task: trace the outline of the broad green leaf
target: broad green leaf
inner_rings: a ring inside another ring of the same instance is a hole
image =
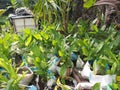
[[[0,16],[7,10],[4,9],[0,9]]]
[[[104,45],[104,43],[102,42],[98,45],[97,46],[97,53],[101,51]]]
[[[42,40],[42,38],[40,34],[35,34],[33,35],[36,39],[41,40]]]
[[[59,9],[59,6],[53,1],[55,0],[50,0],[49,3],[53,6],[55,10]]]
[[[118,64],[118,61],[115,55],[110,49],[106,47],[106,54],[112,59],[114,60],[112,61],[116,61]]]
[[[117,85],[119,84],[113,83],[113,86],[115,90],[117,90],[118,89],[119,90],[119,86]]]
[[[15,5],[17,3],[16,0],[10,0],[12,5]]]
[[[19,41],[19,38],[17,34],[13,34],[13,40],[17,41],[18,39]]]
[[[120,53],[119,51],[118,58],[119,63],[120,61]]]
[[[7,49],[9,48],[7,41],[4,41],[3,44],[4,44],[4,48]]]
[[[83,41],[85,45],[85,46],[89,47],[90,41],[90,39],[84,39],[84,41]]]
[[[92,88],[92,90],[100,90],[100,83],[96,83]]]
[[[120,42],[120,36],[119,36],[115,37],[115,39],[111,42],[110,46],[111,44],[111,48],[114,48],[118,46]]]
[[[34,56],[39,56],[40,54],[39,47],[36,45],[37,46],[33,46],[31,49],[32,52]]]
[[[84,8],[91,8],[89,7],[93,6],[93,4],[97,1],[95,0],[84,0]]]
[[[91,29],[95,31],[96,32],[98,32],[98,29],[96,25],[92,24],[91,27]]]
[[[0,38],[0,44],[4,43],[3,42],[3,40],[1,36]]]
[[[25,46],[28,46],[32,40],[32,35],[30,35],[27,39],[25,43]]]
[[[25,34],[29,34],[27,35],[31,34],[31,30],[28,28],[27,28],[24,30]]]
[[[60,76],[64,77],[65,74],[67,69],[66,68],[64,65],[60,68]]]
[[[39,46],[39,50],[44,53],[44,48],[41,46]]]
[[[7,82],[7,78],[4,76],[0,74],[0,83],[5,82]]]
[[[58,52],[59,56],[61,56],[62,57],[64,53],[60,50]]]
[[[0,59],[0,67],[1,67],[7,70],[9,69],[6,64],[7,63],[3,63],[5,62],[1,57]]]
[[[13,90],[13,86],[12,85],[14,81],[13,79],[10,79],[7,84],[6,90]]]
[[[80,46],[82,47],[86,45],[84,44],[83,40],[79,39],[81,40],[78,40],[79,47]]]
[[[4,59],[0,58],[0,67],[2,67],[6,70],[9,75],[10,73],[10,77],[16,79],[17,78],[17,74],[15,72],[14,68],[12,67],[11,60],[8,60],[7,63]]]
[[[52,44],[55,46],[57,43],[57,41],[56,40],[52,40]]]
[[[115,74],[115,72],[117,68],[117,63],[115,61],[114,64],[112,66],[111,70],[111,74]]]
[[[97,60],[95,60],[93,64],[93,70],[94,74],[97,74],[99,67],[98,62],[97,64]]]
[[[82,47],[82,49],[83,55],[88,56],[89,53],[86,47]]]
[[[47,41],[49,37],[45,32],[40,32],[41,36],[42,35]]]
[[[103,56],[99,58],[102,58],[100,59],[107,61],[109,63],[114,63],[114,61],[108,57],[107,56]]]

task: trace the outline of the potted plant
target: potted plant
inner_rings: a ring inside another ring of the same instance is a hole
[[[19,78],[16,72],[16,70],[12,65],[11,60],[6,60],[2,58],[0,58],[0,67],[3,68],[4,72],[1,72],[0,77],[0,89],[7,90],[22,90],[20,89],[24,90],[23,89],[19,87],[19,81],[21,80],[20,76]]]

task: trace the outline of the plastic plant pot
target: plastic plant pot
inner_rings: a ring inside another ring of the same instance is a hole
[[[32,70],[28,67],[24,66],[25,67],[20,67],[18,70],[18,77],[22,77],[21,82],[20,80],[19,84],[24,85],[29,85],[29,84],[33,78],[34,75]],[[24,72],[25,74],[26,75],[23,74]]]

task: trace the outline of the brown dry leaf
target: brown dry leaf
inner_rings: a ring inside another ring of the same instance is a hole
[[[101,0],[97,1],[94,5],[110,5],[115,6],[116,4],[120,4],[120,1],[116,0]]]
[[[94,5],[95,6],[100,6],[104,5],[106,10],[105,11],[105,24],[107,29],[113,21],[116,22],[115,18],[116,18],[117,15],[117,18],[119,14],[120,16],[119,12],[120,13],[119,9],[120,11],[119,5],[120,7],[120,0],[101,0],[97,1]]]

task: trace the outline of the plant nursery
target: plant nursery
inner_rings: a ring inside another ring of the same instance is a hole
[[[120,90],[120,0],[0,0],[0,90]]]

